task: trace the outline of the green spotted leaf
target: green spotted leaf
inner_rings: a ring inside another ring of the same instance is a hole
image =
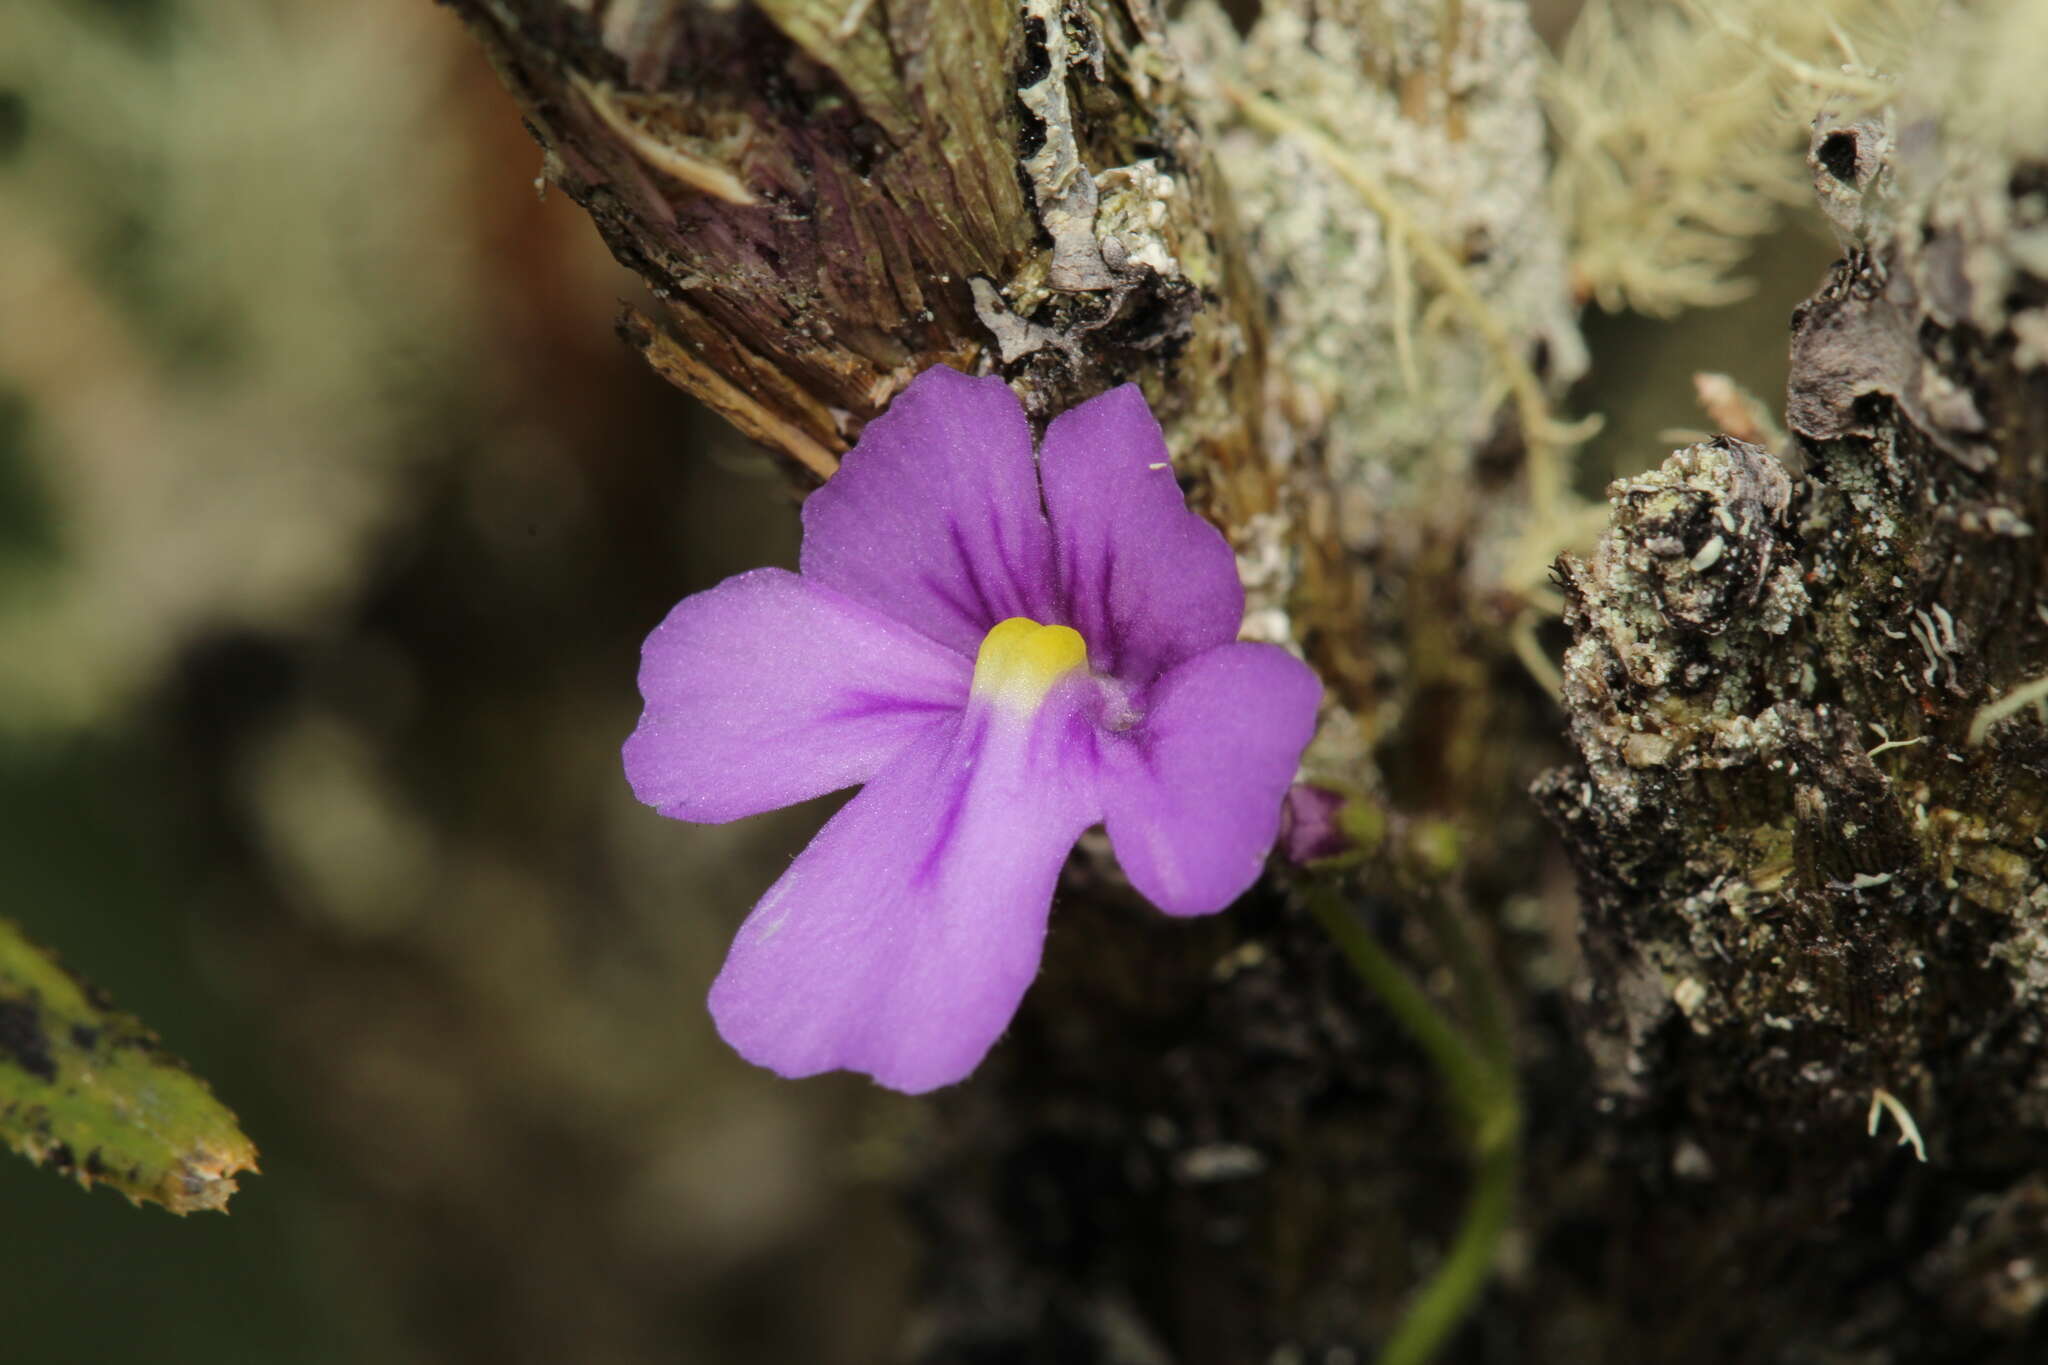
[[[201,1209],[224,1210],[240,1172],[256,1170],[256,1150],[227,1108],[136,1019],[114,1009],[101,993],[77,979],[5,919],[0,919],[0,1140],[35,1161],[85,1183],[105,1182],[137,1202],[151,1201],[179,1214]]]

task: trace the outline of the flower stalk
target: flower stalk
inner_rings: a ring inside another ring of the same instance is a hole
[[[1312,913],[1361,979],[1423,1051],[1442,1078],[1470,1143],[1474,1172],[1459,1231],[1447,1256],[1408,1308],[1377,1356],[1379,1365],[1427,1365],[1465,1316],[1489,1279],[1499,1242],[1512,1212],[1521,1161],[1521,1113],[1512,1061],[1512,1046],[1501,987],[1453,910],[1425,896],[1426,921],[1444,953],[1480,1035],[1477,1042],[1451,1022],[1366,928],[1334,884],[1322,882],[1312,886],[1307,899]]]

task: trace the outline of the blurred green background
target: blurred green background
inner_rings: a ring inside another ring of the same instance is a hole
[[[0,910],[159,1030],[241,1115],[264,1157],[227,1216],[172,1217],[0,1160],[0,1362],[871,1362],[900,1338],[914,1257],[889,1182],[919,1138],[917,1105],[840,1077],[787,1086],[726,1054],[700,1005],[734,925],[818,818],[806,810],[714,829],[666,823],[631,801],[615,753],[634,720],[638,642],[676,599],[747,566],[794,560],[793,498],[774,469],[659,381],[611,335],[618,301],[638,294],[571,203],[535,194],[539,155],[481,57],[448,14],[421,0],[301,7],[267,0],[10,0],[0,8]],[[1664,427],[1698,426],[1690,370],[1727,368],[1775,404],[1783,384],[1783,318],[1834,253],[1809,224],[1771,242],[1752,302],[1673,325],[1590,318],[1598,382],[1580,400],[1611,419],[1585,470],[1589,487],[1662,458]]]
[[[700,1004],[733,927],[815,814],[688,830],[636,805],[618,773],[640,639],[676,599],[743,567],[794,560],[793,499],[766,463],[705,419],[612,338],[617,301],[638,294],[571,203],[534,192],[539,156],[487,66],[450,15],[421,0],[299,7],[269,0],[15,0],[0,8],[0,910],[158,1029],[239,1112],[264,1157],[228,1215],[178,1219],[0,1160],[0,1360],[14,1362],[874,1360],[897,1329],[908,1253],[883,1187],[909,1106],[853,1082],[786,1087],[725,1053]]]

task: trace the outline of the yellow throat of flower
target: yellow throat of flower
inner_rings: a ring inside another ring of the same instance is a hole
[[[1057,681],[1074,669],[1087,667],[1086,645],[1079,633],[1065,625],[1044,625],[1026,617],[1011,617],[999,623],[988,631],[978,650],[972,684],[974,695],[985,697],[1014,713],[1027,714],[1036,710]]]

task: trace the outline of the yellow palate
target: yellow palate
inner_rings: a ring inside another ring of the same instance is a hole
[[[1087,667],[1086,644],[1076,630],[1063,625],[1044,625],[1025,617],[1011,617],[993,626],[984,638],[977,653],[972,685],[975,695],[986,697],[1011,711],[1026,714],[1036,709],[1057,681],[1073,669]]]

